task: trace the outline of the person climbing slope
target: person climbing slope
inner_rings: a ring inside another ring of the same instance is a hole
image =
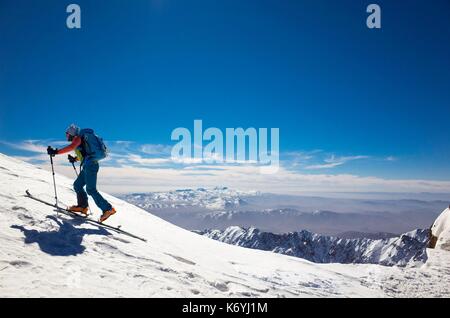
[[[97,206],[103,211],[99,221],[103,222],[117,212],[110,203],[104,199],[97,189],[97,176],[99,169],[99,161],[103,159],[107,156],[107,149],[102,139],[96,135],[92,129],[81,129],[77,126],[73,124],[66,129],[66,138],[71,144],[59,150],[48,145],[47,152],[50,156],[63,154],[75,151],[77,157],[68,156],[70,163],[77,161],[81,161],[81,171],[73,185],[77,196],[77,205],[69,208],[69,211],[86,215],[88,214],[88,194],[92,197]],[[86,191],[83,189],[86,185]]]

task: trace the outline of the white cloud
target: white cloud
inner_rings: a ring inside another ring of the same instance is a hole
[[[166,164],[171,162],[170,158],[144,158],[141,156],[133,154],[130,155],[126,157],[129,161],[143,165],[155,165]]]
[[[175,163],[189,165],[196,164],[200,164],[203,162],[203,158],[185,157],[187,158],[181,157],[172,157],[171,160]]]
[[[150,155],[169,155],[171,152],[172,147],[167,145],[157,144],[145,144],[141,146],[140,149],[143,153]]]
[[[47,154],[47,149],[48,145],[55,147],[62,147],[70,144],[66,141],[44,140],[24,140],[16,143],[4,141],[0,141],[0,143],[8,147],[9,148],[29,152],[36,153]]]
[[[367,159],[371,157],[362,155],[355,156],[351,156],[337,157],[334,155],[330,155],[332,156],[324,160],[325,163],[306,166],[305,169],[310,170],[323,169],[327,169],[336,167],[344,164],[350,161],[358,160],[363,159]]]
[[[119,140],[115,141],[112,142],[115,143],[118,145],[123,145],[128,146],[134,143],[133,141]]]
[[[182,188],[226,186],[243,190],[256,190],[264,192],[287,194],[298,194],[314,192],[318,193],[331,192],[351,192],[355,193],[370,192],[406,192],[410,193],[427,192],[450,192],[450,181],[390,179],[375,177],[364,177],[348,174],[308,174],[290,171],[280,167],[277,173],[268,175],[260,173],[259,167],[249,165],[245,166],[217,165],[204,166],[200,169],[157,167],[138,167],[129,165],[118,167],[106,166],[102,165],[99,175],[99,188],[104,191],[114,193],[123,193],[172,190]],[[65,160],[59,159],[55,161],[57,172],[64,174],[74,179],[73,169],[66,164]],[[49,171],[49,163],[41,166]]]
[[[0,141],[0,143],[8,147],[19,150],[37,153],[47,153],[47,147],[41,144],[39,144],[39,141],[33,140],[27,140],[16,143],[13,143],[4,141]]]
[[[119,193],[166,190],[190,187],[210,187],[224,185],[245,190],[257,190],[265,192],[301,194],[303,192],[450,192],[450,181],[387,179],[376,177],[365,177],[349,174],[308,174],[306,170],[333,168],[355,160],[367,159],[372,157],[360,155],[356,156],[340,156],[332,155],[321,160],[320,164],[310,164],[301,171],[293,171],[288,161],[273,174],[261,174],[261,165],[247,164],[204,163],[201,159],[191,158],[175,161],[168,156],[151,156],[142,152],[141,146],[128,142],[121,142],[113,144],[120,150],[120,146],[129,148],[122,151],[112,152],[109,159],[101,162],[101,169],[99,177],[99,184],[104,191]],[[28,157],[21,155],[21,159],[34,163],[39,162],[43,168],[49,169],[48,158],[44,141],[29,140],[18,143],[12,143],[0,142],[12,148],[29,151],[36,154]],[[66,156],[56,156],[55,161],[57,171],[73,178],[73,168],[68,165]],[[324,156],[320,150],[313,153],[290,153],[291,157],[312,162],[319,156]],[[153,153],[166,151],[165,147],[153,146],[146,149]],[[385,160],[392,161],[393,159],[387,156]]]

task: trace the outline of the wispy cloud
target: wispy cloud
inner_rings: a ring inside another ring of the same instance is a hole
[[[47,146],[45,145],[45,141],[35,140],[23,140],[25,141],[15,142],[0,141],[0,145],[8,149],[14,150],[16,154],[15,156],[16,158],[33,164],[40,163],[50,160],[47,154]]]
[[[182,188],[224,186],[245,190],[255,190],[266,192],[288,194],[299,194],[313,192],[351,192],[355,193],[368,192],[450,192],[450,181],[390,179],[375,177],[365,177],[349,174],[308,174],[287,170],[281,167],[276,174],[269,175],[261,174],[258,167],[252,166],[241,166],[219,165],[205,166],[201,169],[156,167],[139,167],[126,165],[121,167],[109,166],[102,166],[99,185],[102,190],[114,193],[123,193],[172,190]],[[73,172],[69,166],[59,165],[61,161],[56,161],[57,165],[56,170],[73,178]],[[47,164],[42,168],[49,169]]]
[[[246,190],[257,190],[265,192],[284,193],[325,192],[450,192],[450,182],[433,180],[407,180],[387,179],[374,176],[368,177],[363,177],[349,173],[344,174],[320,173],[308,173],[309,170],[331,169],[358,160],[364,160],[368,159],[377,160],[393,161],[397,158],[387,156],[378,158],[365,155],[339,156],[319,150],[299,152],[282,153],[281,158],[286,158],[277,172],[269,175],[261,173],[260,167],[256,164],[243,163],[238,161],[228,164],[217,162],[203,162],[197,158],[178,161],[173,161],[168,152],[169,146],[159,145],[144,145],[127,141],[108,142],[111,152],[107,160],[102,161],[101,177],[98,179],[103,190],[115,193],[124,193],[138,191],[152,191],[173,189],[189,187],[203,187],[223,185]],[[49,169],[46,145],[55,143],[47,140],[28,140],[16,143],[0,142],[4,146],[31,153],[31,155],[17,154],[17,157]],[[55,163],[58,171],[73,178],[73,169],[68,165],[66,156],[56,156]],[[292,162],[297,162],[300,169],[292,169]]]
[[[361,155],[353,156],[349,156],[337,157],[334,155],[332,155],[328,158],[324,159],[324,163],[309,165],[304,168],[308,170],[324,169],[328,169],[343,165],[344,164],[351,161],[357,160],[366,159],[370,158],[370,156]]]
[[[147,145],[141,145],[131,141],[106,141],[110,152],[108,158],[104,159],[103,163],[112,166],[130,165],[135,166],[146,166],[168,164],[172,163],[169,156],[154,156],[157,154],[167,153],[168,146],[145,144]],[[48,140],[23,140],[25,141],[14,142],[0,141],[0,145],[2,145],[9,149],[16,150],[23,152],[27,152],[31,153],[30,155],[22,154],[18,154],[15,156],[27,162],[35,163],[38,161],[48,161],[47,146],[51,145],[55,147],[62,147],[68,144],[68,141]]]
[[[167,164],[171,162],[171,159],[169,158],[145,158],[141,156],[135,154],[131,154],[126,158],[130,161],[141,165],[156,165]]]
[[[171,146],[159,144],[145,144],[141,146],[140,149],[143,153],[151,155],[169,155],[171,152]]]
[[[46,149],[47,147],[42,144],[41,141],[35,140],[26,140],[15,143],[4,141],[0,141],[0,145],[1,144],[10,148],[18,150],[36,153],[46,153]]]
[[[200,158],[171,158],[171,146],[160,144],[140,144],[132,141],[121,140],[117,141],[106,141],[111,155],[103,162],[110,166],[121,166],[128,165],[136,167],[160,166],[175,167],[183,168],[183,166],[189,166],[200,167],[204,165],[214,164],[219,165],[224,163],[218,156],[213,154],[208,157]],[[292,169],[309,170],[331,169],[345,164],[351,161],[373,158],[365,155],[343,156],[338,156],[334,154],[328,154],[319,149],[306,151],[295,151],[285,152],[280,155],[282,162],[281,164]],[[50,144],[59,147],[66,145],[67,141],[43,140],[25,140],[16,143],[1,141],[0,143],[10,148],[33,153],[40,155],[32,155],[28,157],[23,155],[21,157],[29,161],[44,160],[47,145]],[[256,161],[227,160],[225,164],[234,165],[259,165]],[[383,158],[378,158],[387,161],[393,161],[397,159],[391,156]]]

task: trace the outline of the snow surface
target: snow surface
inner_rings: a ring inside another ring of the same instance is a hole
[[[450,296],[450,253],[443,250],[432,250],[425,265],[418,268],[385,267],[377,265],[335,264],[317,264],[294,257],[234,246],[218,242],[177,227],[123,201],[106,194],[107,198],[119,212],[107,221],[111,226],[121,225],[123,229],[146,238],[147,243],[62,215],[57,216],[53,208],[34,201],[23,196],[26,189],[38,197],[48,200],[53,200],[52,174],[26,163],[0,154],[0,287],[0,297],[218,297],[321,297]],[[75,197],[69,179],[56,174],[59,200],[68,204],[74,203]],[[100,211],[92,205],[92,212],[98,218]]]

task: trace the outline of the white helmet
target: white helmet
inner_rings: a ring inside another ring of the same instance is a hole
[[[71,135],[69,136],[74,137],[78,135],[80,131],[80,128],[74,124],[71,124],[66,130],[66,134]]]

